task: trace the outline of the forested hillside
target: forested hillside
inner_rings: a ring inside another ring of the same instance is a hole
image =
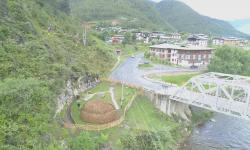
[[[121,24],[119,25],[126,27],[134,28],[138,28],[154,30],[158,31],[159,30],[169,30],[169,31],[173,30],[173,27],[168,24],[167,22],[162,19],[157,11],[154,7],[154,3],[147,0],[91,0],[71,0],[72,8],[72,13],[79,18],[85,20],[91,21],[95,21],[118,20]]]
[[[59,130],[53,119],[56,107],[56,98],[64,86],[67,79],[83,75],[86,73],[103,74],[110,68],[114,62],[113,51],[93,35],[89,34],[88,46],[84,47],[81,42],[81,36],[82,28],[79,21],[70,16],[71,9],[68,0],[1,0],[0,3],[0,95],[0,149],[8,149],[12,150],[19,149],[44,149],[45,146],[49,149],[60,149],[59,139],[66,134],[62,129]]]
[[[193,33],[202,33],[220,35],[227,36],[231,36],[248,37],[248,36],[238,31],[232,26],[227,22],[221,20],[215,19],[209,17],[203,16],[196,12],[188,6],[185,4],[179,1],[173,0],[164,0],[159,3],[156,4],[156,8],[159,12],[160,13],[162,18],[167,22],[168,22],[173,26],[179,31],[183,31]]]
[[[247,35],[242,33],[238,31],[232,26],[227,22],[220,20],[207,17],[199,14],[183,3],[175,0],[164,0],[159,3],[155,3],[151,1],[147,0],[93,0],[69,0],[71,4],[72,13],[79,19],[96,22],[107,21],[111,22],[114,21],[120,25],[124,27],[141,29],[145,29],[157,31],[165,30],[166,31],[175,31],[197,33],[215,34],[216,35],[231,36],[248,37]]]

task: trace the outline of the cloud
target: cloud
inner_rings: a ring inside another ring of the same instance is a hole
[[[227,20],[234,20],[239,19],[250,18],[250,10],[249,8],[250,4],[250,0],[178,0],[185,3],[201,14],[204,15],[220,19]]]
[[[152,0],[150,1],[159,2],[163,0],[161,0]]]

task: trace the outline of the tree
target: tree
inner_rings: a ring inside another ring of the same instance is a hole
[[[209,71],[226,73],[231,74],[247,75],[248,77],[250,74],[250,52],[239,48],[227,46],[224,46],[217,48],[212,58],[209,66],[208,67]]]
[[[110,35],[108,31],[105,31],[100,34],[100,38],[101,40],[106,41],[108,37],[109,39]]]
[[[59,10],[62,10],[60,11],[67,13],[65,14],[69,14],[71,10],[70,5],[70,1],[68,0],[63,0],[59,2],[58,6]]]
[[[123,42],[121,43],[124,45],[133,43],[132,42],[132,37],[131,33],[127,32],[128,33],[125,33]]]
[[[133,34],[132,37],[132,42],[136,42],[136,34]]]

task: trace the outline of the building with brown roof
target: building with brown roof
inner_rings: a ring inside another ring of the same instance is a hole
[[[168,61],[173,64],[189,67],[190,66],[205,66],[209,64],[213,49],[211,48],[206,47],[190,46],[182,46],[170,44],[162,44],[158,45],[150,46],[150,54],[153,56],[160,58],[160,59]]]

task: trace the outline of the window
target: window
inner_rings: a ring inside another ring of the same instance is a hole
[[[196,55],[193,55],[193,59],[196,59]]]
[[[201,60],[201,55],[198,55],[198,60]]]

